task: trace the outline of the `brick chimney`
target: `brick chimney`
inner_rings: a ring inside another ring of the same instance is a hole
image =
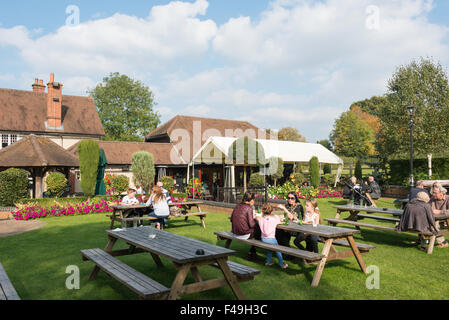
[[[40,80],[36,78],[35,81],[35,82],[32,86],[33,92],[41,93],[45,93],[45,85],[43,84],[43,80]]]
[[[48,127],[55,128],[60,128],[62,124],[61,120],[62,112],[62,89],[63,85],[60,83],[54,81],[54,76],[53,72],[50,76],[50,80],[47,85],[48,89],[47,100],[47,123]]]

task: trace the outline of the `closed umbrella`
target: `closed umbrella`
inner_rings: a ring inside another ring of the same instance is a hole
[[[96,187],[95,191],[95,195],[106,195],[106,189],[104,181],[105,170],[107,163],[107,161],[105,153],[103,149],[100,149],[100,154],[99,159],[98,170]]]

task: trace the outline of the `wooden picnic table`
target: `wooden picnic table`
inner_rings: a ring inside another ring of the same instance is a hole
[[[312,282],[312,286],[317,286],[320,280],[324,268],[327,261],[330,261],[354,256],[359,265],[360,269],[366,274],[366,267],[359,249],[353,238],[354,234],[360,233],[360,231],[346,228],[322,225],[313,226],[308,224],[299,224],[291,221],[288,225],[280,224],[276,228],[294,233],[299,233],[301,232],[308,235],[315,235],[321,238],[324,242],[324,246],[321,253],[323,256],[319,262]],[[341,251],[339,252],[335,249],[334,244],[341,245],[345,245],[352,250]]]
[[[138,221],[149,220],[153,220],[156,218],[150,217],[128,217],[133,213],[134,209],[146,210],[152,207],[147,206],[139,204],[140,205],[122,205],[110,206],[113,210],[112,215],[107,215],[111,220],[111,224],[110,229],[113,229],[115,221],[121,222],[122,228],[125,228],[127,222],[132,222],[134,227],[137,227]],[[169,207],[180,206],[184,208],[189,211],[193,208],[191,207],[196,207],[198,211],[197,213],[190,213],[180,216],[185,218],[186,222],[190,216],[197,216],[200,218],[202,227],[205,228],[205,224],[204,219],[208,212],[202,212],[200,205],[204,203],[201,201],[185,201],[183,202],[176,202],[168,203]],[[168,216],[169,219],[173,218],[172,216]]]
[[[404,210],[400,209],[367,207],[354,205],[339,205],[333,207],[337,209],[336,217],[334,219],[326,218],[325,220],[331,225],[335,226],[338,224],[354,225],[359,231],[362,226],[363,227],[387,231],[392,231],[397,232],[396,227],[399,223]],[[423,237],[430,240],[427,250],[427,254],[432,254],[436,236],[431,233],[410,230],[406,232],[418,233]],[[390,226],[370,224],[359,222],[357,222],[362,219],[372,219],[380,221],[394,222],[396,226]],[[434,215],[436,223],[445,222],[449,228],[449,214],[440,214],[438,215]],[[379,216],[371,215],[374,213],[381,213],[394,216],[392,217]],[[341,219],[341,212],[348,212],[351,214],[344,219]],[[442,235],[449,232],[449,230],[440,230],[438,235]],[[362,214],[359,212],[365,212],[368,214]]]
[[[109,241],[104,251],[112,256],[120,256],[141,253],[150,253],[154,261],[159,268],[164,267],[160,257],[164,257],[172,261],[178,272],[167,295],[162,298],[176,299],[187,294],[205,291],[229,285],[235,295],[239,299],[246,299],[238,283],[242,281],[252,280],[254,275],[260,272],[257,270],[233,263],[227,261],[230,255],[235,255],[235,251],[179,235],[160,230],[147,226],[142,226],[137,228],[129,228],[118,231],[110,230],[106,230]],[[201,266],[213,266],[218,268],[223,272],[224,278],[209,280],[203,280],[197,268]],[[120,250],[112,250],[118,239],[130,245],[130,249]],[[186,277],[190,271],[195,279],[195,283],[189,284],[184,284]],[[203,250],[203,254],[199,254],[198,249]],[[92,273],[98,272],[97,266]],[[154,239],[149,237],[154,235]]]

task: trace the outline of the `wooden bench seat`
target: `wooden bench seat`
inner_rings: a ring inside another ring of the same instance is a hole
[[[2,265],[0,263],[0,300],[20,300],[20,298],[17,293],[13,286],[4,269]]]
[[[376,248],[376,246],[367,244],[359,243],[355,243],[357,247],[361,253],[367,253],[371,250]],[[332,244],[332,245],[345,247],[349,248],[351,247],[348,241],[346,240],[334,240]],[[325,241],[321,238],[319,238],[320,243]]]
[[[81,252],[83,260],[91,260],[96,266],[89,278],[90,281],[96,278],[97,274],[100,269],[126,286],[137,294],[138,294],[141,299],[162,299],[167,297],[171,289],[169,289],[150,278],[113,257],[101,249],[95,248],[97,249],[90,249],[82,250]]]
[[[344,224],[351,225],[359,227],[364,227],[382,230],[392,231],[396,231],[396,228],[387,226],[371,224],[364,223],[350,220],[339,219],[331,218],[325,218],[324,220],[328,222],[331,225]]]
[[[295,248],[287,247],[284,246],[267,244],[259,240],[251,239],[246,240],[237,238],[230,232],[222,231],[224,232],[216,232],[213,234],[217,235],[217,240],[228,240],[226,244],[226,248],[229,248],[231,241],[236,241],[241,242],[264,249],[276,252],[277,251],[282,253],[288,255],[304,259],[306,262],[313,263],[318,263],[324,256],[324,255]]]
[[[400,219],[398,218],[388,217],[371,215],[369,214],[358,214],[357,216],[358,220],[361,220],[365,218],[378,220],[385,221],[393,222],[398,223],[400,222]]]
[[[236,277],[241,280],[245,279],[246,280],[251,280],[253,279],[255,275],[260,274],[260,271],[256,269],[240,264],[231,261],[227,261],[228,266]],[[213,264],[214,267],[219,268],[218,264]]]
[[[111,214],[107,214],[106,216],[110,218],[112,220],[111,223],[111,228],[112,230],[115,221],[120,222],[128,222],[153,221],[158,219],[154,217],[143,216],[141,217],[120,218],[119,216],[115,216]],[[192,213],[189,213],[177,216],[168,216],[166,219],[170,220],[178,218],[183,218],[187,221],[188,217],[196,216],[200,217],[203,228],[205,228],[205,224],[204,219],[207,216],[208,212],[196,212]]]

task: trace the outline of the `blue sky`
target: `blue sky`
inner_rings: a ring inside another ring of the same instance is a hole
[[[354,101],[385,93],[387,81],[397,67],[421,56],[430,57],[447,67],[449,63],[449,2],[424,0],[321,0],[259,0],[123,1],[111,0],[83,1],[0,1],[0,87],[30,90],[35,77],[47,81],[51,72],[55,73],[57,81],[63,82],[65,94],[83,95],[111,72],[120,72],[142,81],[153,90],[163,122],[178,114],[250,121],[261,128],[279,129],[286,126],[296,127],[311,143],[328,137],[335,119]],[[66,8],[73,4],[79,8],[80,25],[68,25]]]

